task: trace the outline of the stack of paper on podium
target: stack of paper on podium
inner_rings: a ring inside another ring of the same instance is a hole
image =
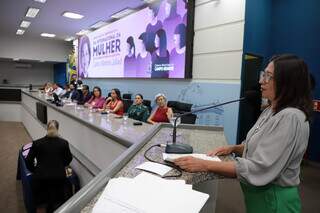
[[[130,212],[139,213],[164,213],[175,212],[194,213],[199,212],[206,202],[210,195],[193,190],[191,185],[185,184],[184,180],[169,180],[163,179],[154,175],[143,172],[133,179],[120,177],[120,178],[111,179],[107,185],[93,209],[93,213],[132,213]]]

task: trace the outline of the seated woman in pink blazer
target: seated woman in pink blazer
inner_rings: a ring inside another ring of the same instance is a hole
[[[105,98],[101,96],[101,88],[96,86],[95,88],[94,86],[93,92],[93,96],[88,100],[90,101],[86,102],[84,106],[89,107],[102,109],[105,102]]]

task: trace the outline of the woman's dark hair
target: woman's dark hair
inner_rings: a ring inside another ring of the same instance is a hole
[[[143,101],[143,95],[139,93],[134,96],[140,96],[140,97]]]
[[[139,37],[138,39],[142,40],[143,43],[146,48],[147,48],[148,43],[147,34],[146,32],[143,32]]]
[[[313,91],[315,89],[316,83],[315,79],[313,75],[313,74],[310,73],[310,80],[311,90]]]
[[[132,36],[128,37],[126,41],[130,46],[130,51],[133,47],[134,51],[133,54],[135,57],[135,47],[134,40]]]
[[[82,89],[90,91],[89,90],[89,86],[87,85],[82,85]]]
[[[179,34],[180,36],[180,48],[182,48],[186,46],[186,28],[185,24],[181,23],[182,24],[177,25],[175,29],[174,34]]]
[[[80,40],[81,42],[79,52],[81,53],[83,52],[83,48],[86,43],[88,45],[88,49],[89,55],[90,56],[89,59],[89,63],[90,65],[91,57],[91,52],[90,45],[90,41],[88,37],[89,36],[82,36]],[[81,57],[81,54],[79,54],[79,57]]]
[[[287,107],[294,107],[299,109],[304,112],[307,121],[310,121],[312,112],[312,103],[310,75],[308,69],[308,67],[304,60],[294,55],[288,54],[282,54],[284,55],[274,56],[270,61],[274,63],[274,73],[275,91],[275,95],[276,105],[274,109],[275,113],[277,113],[283,109]]]
[[[154,16],[156,17],[158,15],[160,7],[159,3],[153,3],[149,5],[148,8],[153,11]]]
[[[93,89],[93,95],[95,98],[94,91],[94,90],[98,90],[100,94],[99,98],[100,97],[102,96],[101,88],[97,86],[96,85]]]
[[[116,95],[117,93],[117,98],[120,100],[122,100],[121,95],[121,93],[119,89],[117,88],[115,88],[111,90],[115,91]]]
[[[166,56],[167,52],[167,42],[166,33],[163,29],[159,29],[156,33],[156,34],[159,38],[159,48],[160,56]]]
[[[167,1],[171,6],[169,18],[177,16],[177,0],[167,0]]]

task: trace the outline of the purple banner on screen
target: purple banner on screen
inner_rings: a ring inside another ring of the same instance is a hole
[[[153,4],[135,13],[79,38],[78,53],[78,70],[80,78],[119,78],[123,77],[130,78],[185,78],[186,44],[186,19],[187,13],[186,0],[164,0]]]

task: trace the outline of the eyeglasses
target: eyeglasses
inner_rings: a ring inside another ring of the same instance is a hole
[[[265,81],[263,82],[269,83],[271,79],[272,80],[273,80],[273,76],[269,74],[269,73],[265,71],[261,71],[260,74],[260,81]]]

